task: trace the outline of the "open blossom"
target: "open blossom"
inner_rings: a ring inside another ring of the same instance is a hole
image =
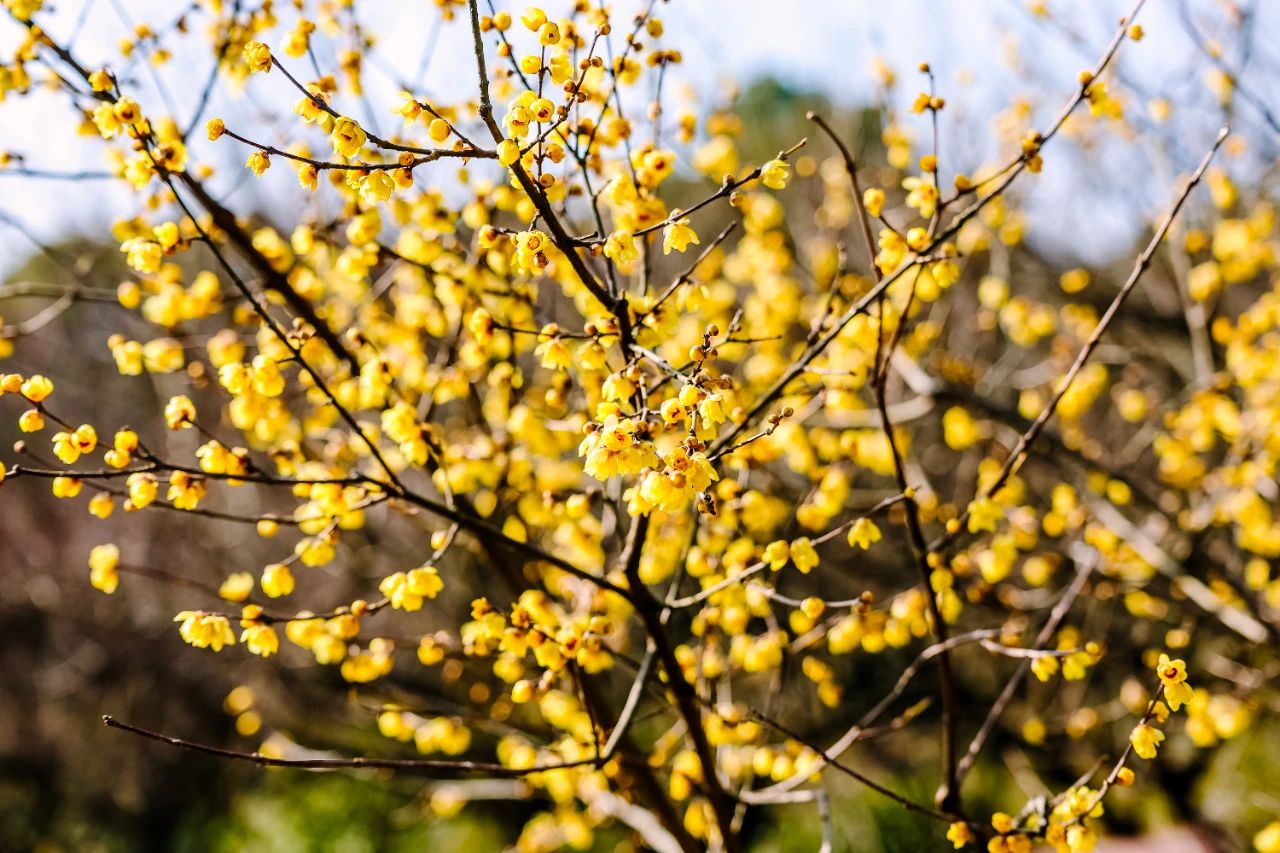
[[[983,531],[994,532],[999,522],[1004,517],[1004,511],[996,502],[987,497],[982,497],[970,503],[968,526],[969,531],[975,533]]]
[[[1146,723],[1142,723],[1135,727],[1130,735],[1130,740],[1136,754],[1140,757],[1146,759],[1155,758],[1158,746],[1163,742],[1165,736],[1162,731]]]
[[[586,457],[584,468],[589,475],[599,480],[606,480],[613,476],[635,474],[647,467],[657,467],[659,460],[651,442],[637,436],[638,424],[630,418],[620,418],[615,414],[609,414],[601,424],[594,424],[578,447],[578,455]]]
[[[800,572],[807,574],[819,564],[819,557],[808,537],[801,537],[792,541],[789,548],[791,561]]]
[[[190,428],[194,422],[197,414],[194,403],[185,395],[177,395],[169,400],[165,407],[164,415],[166,426],[171,430]]]
[[[250,624],[242,630],[240,640],[251,654],[266,658],[278,652],[279,648],[279,638],[272,626],[261,624]]]
[[[207,484],[204,478],[190,474],[184,471],[175,471],[170,476],[166,498],[175,508],[189,510],[195,509],[207,493]]]
[[[254,151],[248,155],[245,166],[257,177],[261,177],[270,166],[270,159],[267,153],[262,151]]]
[[[134,237],[124,241],[121,245],[121,251],[125,253],[127,262],[131,268],[142,273],[154,273],[159,271],[163,258],[163,247],[156,241],[140,237]]]
[[[53,382],[43,375],[35,374],[20,382],[19,392],[28,400],[33,403],[41,403],[51,395],[54,389]]]
[[[235,645],[236,639],[226,616],[198,611],[182,611],[173,620],[180,623],[180,634],[184,641],[197,648],[209,648],[218,653],[225,646]]]
[[[356,156],[364,146],[367,139],[366,133],[355,120],[347,117],[338,117],[334,122],[330,137],[334,150],[343,157],[352,158]]]
[[[1155,668],[1158,675],[1164,687],[1164,697],[1170,708],[1175,711],[1192,699],[1194,695],[1193,689],[1187,682],[1186,663],[1180,659],[1171,660],[1167,654],[1161,654]]]
[[[256,41],[249,41],[243,49],[242,55],[251,72],[268,72],[272,66],[272,58],[270,49],[266,44]]]
[[[638,258],[639,254],[633,235],[627,231],[615,231],[607,237],[604,247],[604,254],[626,272]]]
[[[937,209],[939,198],[938,192],[931,178],[911,176],[903,180],[902,185],[904,189],[908,190],[907,202],[908,206],[915,208],[921,216],[927,219],[933,216]]]
[[[360,189],[361,197],[371,203],[388,200],[395,188],[395,183],[386,170],[374,170],[361,181]]]
[[[558,335],[552,334],[537,345],[534,353],[542,367],[554,370],[566,370],[572,365],[572,353],[563,338]]]
[[[850,528],[847,536],[847,540],[850,546],[864,550],[868,549],[873,544],[881,540],[882,534],[878,526],[871,519],[863,517],[856,520]]]
[[[420,610],[425,599],[434,599],[443,588],[443,582],[433,566],[424,566],[405,572],[397,572],[383,579],[379,586],[379,590],[390,599],[393,608],[409,611]]]
[[[706,491],[720,477],[711,463],[701,451],[690,453],[678,446],[662,459],[662,469],[647,471],[636,488],[630,491],[629,511],[636,515],[643,515],[657,509],[667,512],[676,512],[684,508],[696,494]]]
[[[962,822],[954,822],[949,825],[946,835],[947,839],[952,842],[955,849],[960,849],[973,842],[975,837],[972,831],[966,823]]]
[[[790,176],[788,164],[784,161],[779,159],[773,159],[764,164],[761,168],[760,180],[765,186],[775,190],[785,189],[789,182]]]
[[[684,252],[690,244],[696,245],[700,243],[698,236],[689,223],[689,219],[685,217],[673,221],[664,228],[663,235],[663,254],[669,254],[673,251]]]
[[[774,572],[780,570],[790,561],[790,544],[784,540],[775,540],[767,545],[763,552],[762,559]]]
[[[142,472],[130,474],[126,481],[131,506],[136,509],[142,509],[154,502],[158,494],[158,480],[153,474]]]

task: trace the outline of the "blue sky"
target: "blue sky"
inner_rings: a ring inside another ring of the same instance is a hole
[[[1048,118],[1071,92],[1076,71],[1093,63],[1133,0],[1047,0],[1061,25],[1035,21],[1022,0],[793,0],[672,0],[661,5],[670,44],[681,47],[686,62],[674,79],[676,95],[700,107],[714,102],[726,82],[770,74],[799,87],[818,89],[845,106],[861,104],[874,93],[871,60],[880,55],[900,72],[899,98],[908,101],[919,87],[914,67],[929,60],[952,107],[944,114],[943,149],[975,161],[952,165],[968,170],[991,149],[991,119],[1016,96],[1039,92],[1041,114]],[[1177,13],[1179,0],[1149,0],[1141,18],[1149,37],[1124,47],[1118,64],[1126,81],[1190,107],[1177,115],[1166,164],[1149,140],[1085,155],[1066,146],[1046,153],[1050,166],[1030,190],[1032,203],[1050,206],[1055,213],[1043,230],[1030,235],[1051,250],[1097,261],[1126,245],[1136,231],[1135,207],[1146,214],[1169,198],[1174,172],[1190,167],[1212,137],[1221,118],[1204,86],[1206,62],[1188,42]],[[0,176],[0,213],[18,218],[45,240],[72,231],[99,232],[111,215],[133,210],[128,194],[105,183],[56,185]],[[100,168],[103,144],[72,135],[73,116],[60,94],[42,93],[0,102],[0,147],[27,155],[31,165],[54,169]],[[369,79],[371,100],[389,111],[397,88],[377,67],[395,65],[402,76],[413,76],[431,36],[434,4],[367,0],[356,7],[363,23],[382,37]],[[65,0],[44,19],[50,32],[63,41],[76,31],[75,52],[92,68],[112,54],[129,21],[165,21],[173,17],[172,4],[153,0]],[[444,97],[470,91],[474,78],[465,23],[459,19],[440,31],[425,79],[429,93]],[[278,74],[251,80],[248,101],[233,101],[226,90],[216,91],[210,112],[254,129],[274,115],[287,115],[295,96]],[[180,57],[161,72],[183,123],[211,61],[207,48]],[[1256,1],[1255,46],[1248,55],[1250,73],[1268,82],[1279,65],[1268,52],[1280,33],[1280,2]],[[239,207],[273,204],[259,186],[246,185],[237,171],[243,152],[211,149],[200,139],[194,155],[220,164],[222,192],[234,193]],[[1241,132],[1252,150],[1270,154],[1276,141],[1245,109]],[[1192,18],[1207,31],[1220,24],[1223,4],[1215,0],[1188,0]],[[138,67],[136,85],[148,113],[163,112],[164,101],[144,65]],[[20,238],[6,233],[0,272],[21,256]],[[0,54],[8,51],[19,35],[13,24],[0,25]],[[638,1],[618,0],[616,20],[626,21]],[[1062,232],[1087,237],[1059,246]],[[286,141],[277,130],[262,131],[272,142]],[[382,115],[383,127],[394,125],[389,112]],[[1123,196],[1114,192],[1117,181],[1126,182]],[[1272,87],[1255,84],[1264,97]]]

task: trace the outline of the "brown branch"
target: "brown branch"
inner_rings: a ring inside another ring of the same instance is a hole
[[[988,737],[1029,671],[1031,666],[1031,659],[1023,659],[992,706],[978,731],[971,741],[957,768],[956,783],[958,789],[962,784]],[[1047,644],[1079,595],[1093,570],[1094,564],[1087,560],[1081,562],[1072,582],[1051,612],[1049,618],[1036,637],[1032,649],[1039,649]]]
[[[946,229],[936,235],[915,260],[904,265],[884,279],[848,309],[825,335],[805,350],[798,358],[761,396],[748,412],[747,416],[716,439],[711,446],[711,452],[727,445],[766,409],[808,365],[830,345],[853,319],[863,313],[888,287],[958,233],[962,227],[1002,193],[1027,168],[1024,156],[1018,160],[1005,177],[992,191],[956,215]],[[1129,24],[1146,1],[1138,0],[1129,16],[1123,19],[1111,42],[1091,73],[1095,79],[1110,63],[1124,39]],[[1082,83],[1049,129],[1042,136],[1041,146],[1054,137],[1068,118],[1086,97],[1088,83]]]
[[[641,556],[650,525],[649,516],[643,515],[633,521],[623,555],[624,573],[633,594],[633,602],[652,641],[681,715],[685,721],[690,739],[701,765],[703,781],[726,851],[733,853],[741,848],[733,827],[733,802],[720,781],[715,753],[707,737],[694,687],[686,678],[666,633],[662,618],[662,604],[645,585],[639,574]]]
[[[174,747],[226,759],[244,761],[264,766],[309,769],[376,768],[411,772],[415,771],[450,776],[480,774],[503,778],[517,778],[545,771],[584,767],[594,763],[594,757],[574,761],[552,762],[522,769],[494,763],[458,760],[420,759],[398,759],[369,757],[289,759],[228,749],[195,742],[157,732],[118,720],[110,715],[103,715],[103,722],[107,727],[121,730]]]
[[[1148,244],[1138,257],[1130,274],[1096,325],[1053,395],[1030,426],[1019,438],[997,475],[983,493],[989,499],[1000,491],[1014,472],[1024,461],[1027,448],[1037,437],[1054,414],[1061,400],[1098,345],[1116,315],[1150,264],[1155,253],[1194,188],[1198,185],[1214,156],[1229,134],[1229,128],[1224,126],[1219,132],[1214,142],[1177,198],[1171,209],[1157,228]],[[929,545],[932,550],[940,550],[962,534],[971,511],[967,507],[957,519],[954,528]]]

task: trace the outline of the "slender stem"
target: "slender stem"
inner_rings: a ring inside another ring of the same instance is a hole
[[[1219,131],[1214,142],[1177,198],[1171,209],[1156,229],[1146,247],[1139,255],[1126,281],[1117,293],[1085,342],[1053,395],[1046,403],[1036,418],[1018,440],[1000,469],[983,493],[988,498],[998,493],[1025,459],[1028,446],[1033,442],[1053,416],[1060,402],[1101,341],[1103,336],[1149,266],[1156,252],[1192,191],[1200,182],[1214,156],[1229,134],[1229,128],[1225,126]],[[963,533],[970,512],[967,507],[956,520],[955,525],[930,546],[932,550],[941,550]]]
[[[200,743],[164,734],[119,720],[110,715],[103,715],[104,725],[175,747],[218,757],[249,762],[262,766],[310,769],[376,768],[450,776],[478,774],[502,778],[517,778],[540,772],[588,766],[595,761],[594,757],[572,761],[546,763],[522,769],[494,763],[459,760],[425,759],[399,759],[367,757],[289,759],[228,749]]]

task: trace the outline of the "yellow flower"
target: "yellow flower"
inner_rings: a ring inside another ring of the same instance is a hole
[[[545,368],[555,370],[567,370],[573,363],[572,354],[561,337],[555,335],[539,342],[534,352],[535,357],[539,358],[539,363]]]
[[[113,437],[113,449],[122,453],[132,453],[136,451],[139,445],[139,440],[137,434],[133,430],[127,429],[122,429],[117,431]]]
[[[299,166],[298,171],[298,179],[301,186],[311,192],[314,192],[318,186],[318,172],[317,167],[309,163],[304,163]]]
[[[973,842],[976,838],[965,822],[958,821],[950,824],[946,836],[949,841],[951,841],[955,849],[959,849]]]
[[[105,92],[110,90],[114,86],[114,81],[109,71],[105,69],[98,69],[90,74],[89,78],[89,82],[94,92]]]
[[[448,123],[442,119],[437,117],[431,120],[428,126],[428,136],[437,143],[441,143],[448,139],[452,131]]]
[[[181,236],[177,224],[172,222],[167,222],[153,228],[153,232],[156,242],[158,242],[163,250],[169,250],[174,248],[180,242]]]
[[[154,502],[158,493],[158,482],[152,473],[136,473],[129,476],[126,483],[129,494],[129,501],[133,509],[142,509]]]
[[[107,594],[111,594],[118,588],[118,569],[120,554],[118,547],[114,544],[109,543],[96,546],[91,549],[88,561],[90,572],[90,582],[93,587]]]
[[[251,624],[242,631],[240,639],[250,653],[266,658],[277,652],[279,648],[279,639],[274,629],[267,625],[257,624]]]
[[[225,600],[236,603],[245,601],[253,591],[254,579],[249,572],[239,572],[228,576],[220,586],[218,592],[219,596]]]
[[[389,673],[394,665],[389,641],[376,639],[371,642],[368,651],[354,655],[343,661],[340,671],[343,678],[351,683],[369,683]]]
[[[360,191],[361,197],[371,204],[381,201],[385,201],[390,198],[395,187],[395,183],[385,170],[377,170],[372,172],[363,179],[360,185]]]
[[[1271,822],[1255,835],[1253,839],[1253,845],[1259,853],[1280,853],[1280,819]]]
[[[412,123],[420,117],[423,111],[423,105],[415,99],[411,92],[405,91],[400,92],[401,104],[392,110],[402,116],[407,126]]]
[[[444,659],[446,652],[446,647],[429,636],[425,636],[421,638],[417,651],[417,656],[420,662],[425,666],[430,666],[440,662]]]
[[[88,509],[91,514],[100,519],[105,519],[112,515],[115,507],[114,500],[110,494],[103,492],[99,492],[92,497],[88,504]]]
[[[92,452],[96,449],[98,441],[96,431],[91,425],[85,424],[81,424],[71,435],[71,439],[81,454],[87,454]]]
[[[1067,827],[1065,840],[1069,853],[1087,853],[1095,848],[1097,840],[1096,834],[1087,826],[1080,823]]]
[[[776,190],[785,189],[790,179],[789,167],[785,161],[778,159],[773,159],[764,164],[761,168],[760,180],[766,187]]]
[[[270,167],[270,160],[268,154],[262,151],[254,151],[248,157],[246,161],[246,167],[259,177]]]
[[[551,47],[557,45],[560,41],[561,37],[559,27],[553,22],[548,21],[541,26],[538,31],[538,40],[540,45],[544,47]]]
[[[962,406],[952,406],[943,415],[942,421],[944,440],[948,447],[954,450],[964,450],[981,440],[981,429],[979,424]]]
[[[54,496],[61,499],[74,498],[82,491],[82,481],[73,477],[60,476],[53,479],[52,484],[52,492]]]
[[[906,257],[908,250],[907,242],[896,232],[890,229],[882,229],[879,234],[878,241],[879,250],[875,258],[875,263],[883,272],[887,273],[896,269]]]
[[[634,237],[629,231],[620,230],[610,234],[604,245],[604,254],[625,272],[629,270],[631,266],[638,258],[639,254]]]
[[[1177,711],[1184,704],[1193,699],[1194,691],[1187,681],[1186,666],[1184,661],[1180,659],[1171,660],[1167,654],[1161,654],[1155,668],[1158,675],[1164,687],[1164,696],[1173,711]]]
[[[688,218],[681,218],[666,225],[663,234],[663,253],[669,255],[671,251],[684,252],[690,244],[699,245],[700,241],[694,230],[690,227]]]
[[[535,54],[528,54],[520,59],[520,67],[522,72],[529,75],[537,74],[542,70],[543,66],[541,57]]]
[[[250,41],[245,46],[242,52],[243,58],[252,73],[261,72],[268,72],[272,66],[272,59],[270,48],[264,43],[256,41]]]
[[[347,117],[338,117],[334,122],[330,137],[331,144],[336,152],[347,159],[352,158],[360,151],[367,141],[367,134],[356,121]]]
[[[548,19],[545,13],[541,8],[530,6],[521,15],[521,22],[531,31],[537,32]]]
[[[20,386],[20,393],[32,403],[40,403],[53,393],[54,387],[52,381],[42,375],[36,374],[23,381]]]
[[[790,543],[790,553],[791,561],[801,573],[808,574],[820,561],[817,553],[808,537],[802,537],[794,540]]]
[[[424,566],[406,572],[398,572],[383,579],[379,586],[379,590],[390,599],[392,608],[414,611],[421,609],[424,599],[434,599],[443,587],[443,583],[434,567]]]
[[[140,237],[134,237],[126,240],[121,244],[121,251],[126,253],[126,259],[129,266],[140,273],[149,274],[159,272],[163,259],[163,247],[156,241]]]
[[[225,131],[225,122],[220,118],[214,118],[206,123],[206,130],[209,141],[215,141],[223,135]]]
[[[298,21],[294,28],[285,37],[281,44],[281,49],[289,56],[293,58],[299,58],[306,55],[309,48],[310,35],[315,29],[315,24],[304,19]]]
[[[103,103],[96,106],[91,114],[91,119],[103,139],[111,139],[117,135],[121,128],[121,124],[116,116],[111,104]]]
[[[1074,294],[1082,291],[1087,288],[1090,282],[1090,276],[1088,271],[1082,268],[1075,268],[1062,274],[1059,279],[1059,285],[1063,292],[1069,294]]]
[[[1050,655],[1042,655],[1035,658],[1031,664],[1031,670],[1038,680],[1042,682],[1046,682],[1059,670],[1059,662],[1057,657]]]
[[[1130,740],[1136,754],[1145,759],[1151,759],[1156,756],[1158,747],[1165,737],[1163,731],[1144,723],[1134,728],[1130,736]]]
[[[234,645],[236,640],[226,616],[193,611],[182,611],[175,617],[174,622],[180,622],[180,634],[184,641],[197,648],[210,648],[217,653],[225,646]]]
[[[550,245],[547,235],[537,229],[519,232],[516,237],[517,263],[527,271],[532,271],[544,269],[549,265],[549,259],[546,252]]]
[[[509,166],[516,162],[520,156],[520,146],[512,140],[506,139],[499,143],[497,150],[499,163],[503,166]]]
[[[4,0],[4,8],[10,12],[14,17],[20,21],[30,21],[31,17],[41,10],[43,4],[43,0]]]
[[[60,431],[52,438],[54,455],[62,462],[67,465],[72,465],[78,460],[81,454],[72,437],[71,433]]]
[[[786,540],[777,540],[768,544],[763,552],[762,561],[768,565],[772,571],[780,571],[790,559],[790,546]]]
[[[116,118],[121,124],[128,125],[136,125],[142,121],[142,114],[141,109],[137,102],[130,98],[121,98],[112,105],[112,110]]]
[[[294,111],[306,124],[320,124],[327,129],[331,126],[328,123],[329,113],[324,107],[329,101],[328,95],[316,85],[312,84],[307,87],[306,93],[295,103]]]
[[[169,487],[165,496],[177,509],[190,510],[196,508],[207,492],[207,486],[203,478],[195,476],[183,471],[177,471],[170,474]]]
[[[929,178],[911,176],[903,180],[902,185],[909,192],[906,201],[907,205],[917,210],[921,217],[928,219],[933,216],[936,211],[939,198],[937,189]]]
[[[38,409],[30,409],[22,413],[19,419],[19,426],[22,432],[27,433],[37,432],[43,429],[45,425],[44,417]]]
[[[850,546],[865,550],[870,548],[872,544],[881,540],[882,534],[877,525],[870,518],[860,518],[850,527],[847,538]]]
[[[291,594],[295,586],[294,578],[287,566],[282,563],[272,563],[264,568],[261,580],[261,586],[267,597],[276,598]]]
[[[164,415],[166,425],[170,430],[174,430],[190,428],[194,423],[197,413],[193,402],[186,395],[178,395],[171,398],[165,406]]]
[[[885,200],[885,194],[883,190],[875,187],[870,187],[863,191],[863,204],[870,216],[877,217],[881,214]]]

